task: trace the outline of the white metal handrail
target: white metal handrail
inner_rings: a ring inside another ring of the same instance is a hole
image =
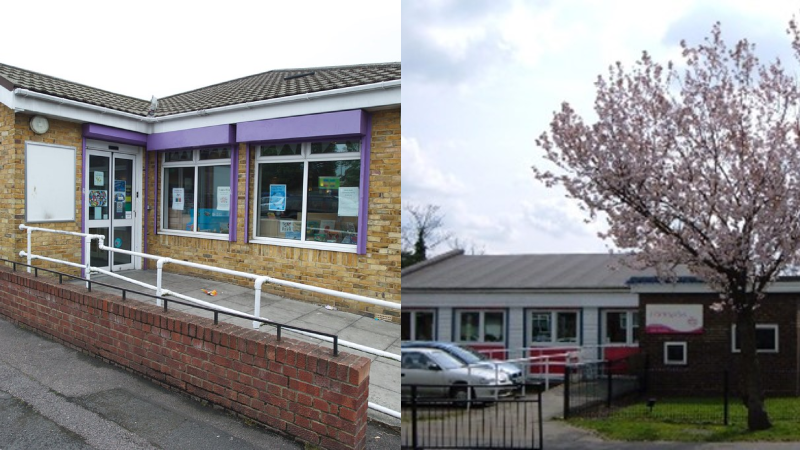
[[[105,236],[92,234],[33,227],[22,224],[18,228],[27,231],[27,251],[20,251],[20,257],[27,257],[28,273],[33,258],[80,268],[85,271],[85,278],[89,281],[93,272],[119,278],[140,286],[155,290],[158,297],[169,295],[224,312],[231,312],[253,318],[253,329],[258,329],[262,323],[258,320],[270,320],[260,316],[261,287],[265,282],[319,293],[394,309],[401,309],[400,304],[314,286],[243,272],[143,253],[109,247],[104,244]],[[162,270],[165,263],[170,263],[242,277],[254,280],[255,297],[254,314],[252,315],[217,305],[167,290],[162,288]],[[157,267],[157,282],[155,286],[95,267],[90,264],[90,241],[98,239],[98,249],[118,253],[155,260]],[[84,242],[85,265],[32,254],[32,231],[37,231],[82,237]],[[339,345],[399,361],[402,356],[382,350],[343,340],[337,339]],[[401,413],[368,401],[368,407],[396,418],[401,418]],[[288,331],[309,336],[328,342],[333,342],[333,338],[299,330],[285,329]],[[156,299],[156,304],[162,307],[162,299]]]
[[[260,316],[261,287],[265,282],[298,288],[382,306],[389,306],[400,309],[399,304],[331,290],[249,273],[227,269],[154,255],[109,247],[104,244],[105,236],[92,234],[48,229],[28,226],[21,224],[19,229],[27,231],[27,252],[21,251],[20,256],[26,256],[29,266],[33,259],[40,259],[85,269],[85,277],[89,280],[92,272],[101,273],[113,276],[156,291],[156,296],[170,295],[222,311],[226,310],[247,315],[253,319],[253,328],[258,329],[261,325],[257,319],[270,320]],[[170,263],[242,277],[254,280],[255,297],[254,314],[250,315],[239,311],[232,310],[197,299],[163,289],[162,284],[163,264]],[[136,256],[157,261],[157,284],[154,286],[141,282],[91,266],[89,255],[91,241],[98,239],[98,248],[102,250]],[[86,264],[82,265],[66,261],[31,254],[32,238],[32,231],[39,231],[51,233],[84,237]],[[348,341],[338,340],[341,345],[399,361],[400,355],[395,354]],[[333,339],[297,330],[291,330],[297,333],[311,336],[331,343]],[[161,300],[157,299],[157,305],[162,306]]]

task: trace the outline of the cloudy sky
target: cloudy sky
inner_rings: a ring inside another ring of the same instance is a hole
[[[181,0],[91,1],[42,0],[4,10],[1,29],[5,44],[0,55],[0,62],[114,92],[148,100],[153,96],[162,97],[274,69],[296,68],[400,61],[400,1],[344,0],[251,1],[233,0],[211,3]]]
[[[607,73],[608,66],[618,60],[630,67],[645,49],[659,61],[679,61],[680,39],[695,43],[707,36],[714,22],[720,20],[726,40],[745,38],[755,43],[762,61],[780,57],[785,63],[793,59],[785,29],[793,14],[800,13],[797,1],[672,0],[667,2],[563,0],[484,1],[480,0],[402,0],[403,117],[402,194],[405,203],[440,205],[446,227],[461,240],[488,254],[606,252],[609,244],[595,236],[603,223],[586,223],[576,201],[565,198],[565,191],[546,188],[533,178],[530,166],[543,163],[533,140],[547,129],[553,112],[566,100],[586,118],[592,118],[593,84],[598,75]],[[434,253],[450,250],[443,244]]]

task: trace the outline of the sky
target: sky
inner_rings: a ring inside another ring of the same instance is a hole
[[[152,96],[164,97],[226,81],[275,69],[316,67],[401,61],[400,1],[341,0],[334,2],[320,0],[272,1],[227,0],[223,2],[203,2],[176,0],[137,0],[133,2],[40,0],[18,10],[6,7],[0,24],[5,44],[0,55],[0,63],[10,65],[148,101]]]
[[[723,36],[729,43],[745,37],[754,44],[763,63],[778,58],[787,65],[794,61],[786,29],[793,14],[800,16],[800,4],[792,1],[702,0],[638,1],[540,0],[402,0],[403,113],[402,122],[402,198],[405,205],[439,205],[445,228],[472,252],[490,254],[609,252],[613,244],[596,237],[604,228],[603,220],[586,222],[588,217],[562,188],[547,188],[533,177],[532,166],[545,164],[534,139],[547,130],[553,113],[566,100],[588,121],[593,122],[594,83],[598,75],[606,74],[609,66],[619,61],[629,68],[646,49],[658,62],[680,61],[680,40],[699,44],[718,20],[722,25]],[[450,250],[446,243],[433,249],[428,256]]]

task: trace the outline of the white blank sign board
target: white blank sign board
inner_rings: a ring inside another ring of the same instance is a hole
[[[44,144],[36,142],[26,142],[25,146],[26,200],[25,206],[27,223],[47,222],[63,222],[75,220],[76,158],[76,148]]]

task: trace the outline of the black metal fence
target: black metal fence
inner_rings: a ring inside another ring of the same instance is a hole
[[[565,370],[563,390],[563,398],[564,402],[563,415],[565,419],[577,414],[584,415],[591,415],[605,408],[611,408],[617,400],[644,392],[646,388],[646,375],[647,371],[646,356],[642,354],[635,354],[622,359],[612,360],[605,360],[566,365]]]
[[[426,397],[419,394],[432,386],[416,385],[403,385],[401,449],[543,449],[541,389],[522,397],[511,397],[488,400],[440,398]]]

